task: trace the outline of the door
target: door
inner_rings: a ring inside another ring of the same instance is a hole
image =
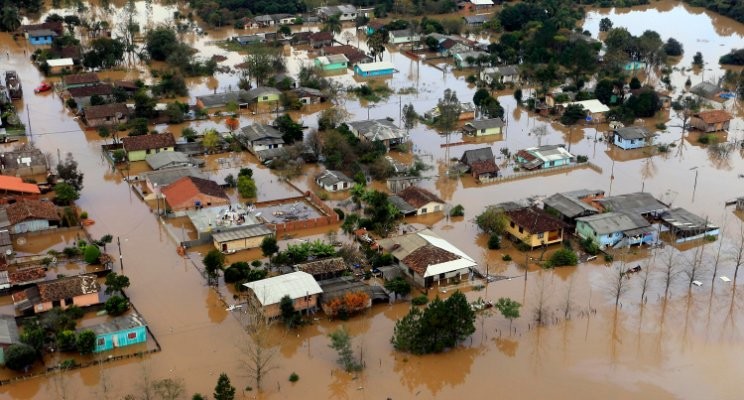
[[[228,245],[225,243],[223,243],[222,246],[222,251],[227,251],[228,249]]]

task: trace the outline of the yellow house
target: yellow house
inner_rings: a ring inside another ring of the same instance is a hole
[[[508,234],[516,238],[531,248],[562,242],[564,231],[566,224],[541,209],[534,207],[524,207],[503,211],[508,221],[505,229]]]

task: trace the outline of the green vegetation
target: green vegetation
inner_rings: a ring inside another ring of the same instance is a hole
[[[89,330],[83,330],[77,335],[76,342],[76,348],[79,353],[84,355],[93,353],[96,343],[96,335],[93,331]]]
[[[500,235],[496,234],[491,234],[489,237],[487,245],[489,249],[493,250],[496,249],[500,249],[501,247],[500,239]]]
[[[578,257],[576,253],[572,250],[567,248],[562,248],[553,253],[550,258],[546,264],[546,266],[550,267],[571,266],[577,265],[578,261]]]
[[[296,311],[294,307],[293,300],[287,295],[283,296],[280,301],[281,318],[283,323],[287,328],[292,329],[299,327],[304,324],[300,312]]]
[[[205,267],[205,271],[207,275],[207,279],[210,284],[216,284],[217,279],[220,270],[224,267],[225,261],[225,255],[216,249],[211,249],[204,257],[202,261]]]
[[[586,239],[581,239],[580,244],[581,247],[583,251],[587,253],[587,254],[594,255],[598,254],[599,250],[599,246],[597,244],[593,239],[589,238],[584,238]]]
[[[116,293],[122,294],[124,289],[130,287],[130,281],[128,277],[124,275],[111,272],[106,276],[105,283],[106,288],[104,293],[108,295]]]
[[[476,217],[476,223],[481,230],[490,235],[501,235],[506,227],[508,220],[503,211],[495,207],[491,206],[484,211]]]
[[[329,334],[329,337],[331,342],[329,346],[337,352],[338,356],[337,362],[343,367],[346,372],[353,372],[362,370],[362,365],[356,358],[353,353],[351,342],[352,342],[352,338],[345,327],[341,326],[333,332]]]
[[[297,382],[299,380],[299,376],[297,373],[293,372],[289,375],[289,376],[288,380],[293,383]]]
[[[453,347],[471,335],[475,330],[475,314],[463,293],[457,291],[444,301],[437,297],[423,310],[415,307],[410,309],[408,314],[396,322],[393,336],[391,340],[396,350],[409,352],[416,354],[438,353]]]
[[[451,209],[449,215],[452,217],[459,217],[464,216],[464,208],[465,207],[460,204],[458,204]]]
[[[719,64],[730,65],[744,65],[744,49],[732,49],[731,52],[719,58]]]
[[[236,392],[236,388],[232,385],[230,380],[227,374],[223,372],[220,375],[214,390],[213,396],[215,400],[234,400]]]
[[[11,344],[5,351],[5,365],[6,367],[15,371],[27,371],[29,367],[33,365],[37,358],[37,354],[33,347],[25,344]]]
[[[421,306],[427,304],[429,300],[427,296],[422,294],[411,299],[411,301],[412,305],[417,306]]]
[[[84,261],[89,264],[98,264],[101,253],[100,249],[96,245],[92,244],[88,244],[85,248],[83,253]]]
[[[498,299],[497,303],[495,304],[495,308],[499,310],[502,315],[503,316],[508,319],[510,323],[510,328],[514,319],[519,318],[520,314],[519,310],[521,306],[519,302],[511,299],[502,297]]]
[[[129,308],[129,302],[123,297],[119,295],[114,295],[105,302],[104,307],[107,313],[112,316],[116,316],[124,314]]]
[[[397,296],[404,296],[408,295],[411,291],[411,287],[410,283],[401,277],[397,277],[389,281],[385,282],[384,287],[388,290],[392,292]]]

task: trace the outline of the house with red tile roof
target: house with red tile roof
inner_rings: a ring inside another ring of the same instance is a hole
[[[148,154],[158,153],[164,151],[174,151],[175,144],[175,140],[172,134],[168,133],[142,135],[136,136],[130,136],[122,138],[122,144],[130,162],[135,161],[143,161]]]
[[[422,215],[424,214],[443,211],[446,203],[436,195],[425,189],[415,186],[409,186],[397,194],[397,196],[404,200],[409,205],[416,210],[416,215]]]
[[[80,307],[85,307],[101,303],[99,294],[100,286],[95,275],[77,275],[39,283],[35,286],[13,294],[12,298],[16,311],[25,314],[36,314],[48,311],[55,307],[65,309],[73,305]]]
[[[729,128],[730,122],[733,118],[731,114],[723,110],[708,110],[699,112],[693,115],[690,120],[690,124],[697,129],[706,133],[710,132],[723,131],[721,130],[727,131]]]
[[[210,180],[190,176],[186,176],[177,180],[161,190],[162,194],[170,210],[175,212],[180,211],[193,210],[205,207],[217,206],[230,204],[230,200],[222,187],[215,182]]]
[[[378,244],[383,251],[391,254],[404,275],[413,281],[418,287],[429,288],[435,284],[439,285],[458,282],[462,279],[467,279],[471,271],[477,264],[474,259],[430,230],[428,229],[395,237],[378,240]]]
[[[9,230],[11,234],[17,234],[50,229],[58,226],[61,219],[57,211],[57,207],[49,201],[31,200],[22,200],[6,206],[0,210],[0,220],[7,219],[10,226]]]
[[[564,234],[567,224],[545,211],[534,206],[528,207],[513,207],[512,203],[503,204],[495,207],[501,207],[507,220],[505,232],[510,236],[533,248],[562,242]]]

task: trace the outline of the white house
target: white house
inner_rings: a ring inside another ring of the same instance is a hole
[[[394,30],[389,32],[389,44],[396,44],[413,43],[418,42],[422,39],[420,35],[411,29],[405,29],[401,30]]]
[[[254,153],[263,150],[279,148],[283,148],[285,143],[282,137],[281,132],[269,125],[261,124],[254,124],[241,128],[241,132],[238,136],[238,141],[246,147],[250,151]]]
[[[331,170],[327,170],[316,177],[315,182],[326,191],[333,192],[341,191],[350,189],[353,185],[354,181],[340,171]]]

